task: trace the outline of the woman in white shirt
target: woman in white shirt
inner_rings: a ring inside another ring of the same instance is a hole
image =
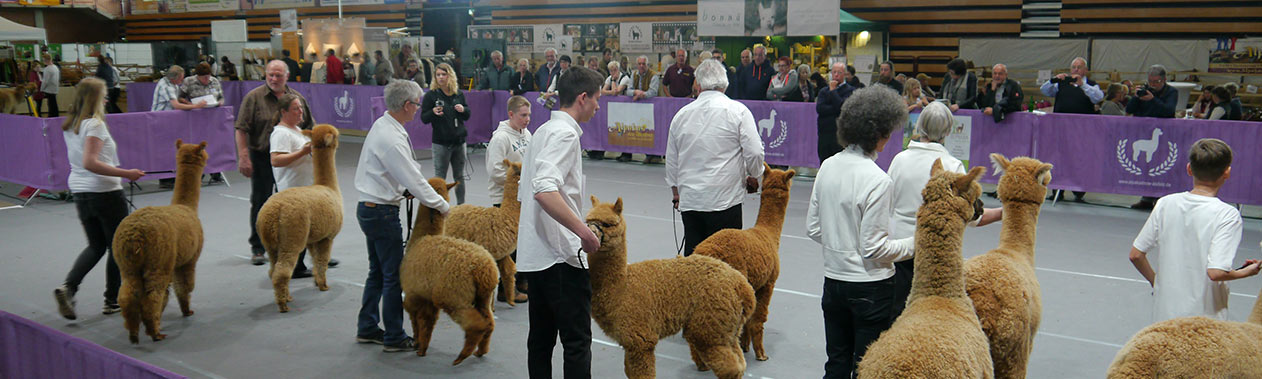
[[[874,162],[878,153],[882,151],[893,131],[907,122],[908,113],[900,95],[892,91],[869,87],[856,91],[842,106],[838,121],[839,140],[846,148],[823,162],[818,173],[808,208],[807,223],[808,236],[822,245],[825,277],[822,301],[828,360],[825,366],[825,378],[849,378],[869,345],[891,324],[894,296],[894,262],[911,258],[914,246],[913,238],[895,240],[889,235],[891,198],[889,191],[893,180]]]
[[[280,107],[279,123],[274,127],[269,139],[270,147],[270,161],[278,192],[291,188],[313,185],[313,161],[311,155],[311,141],[298,127],[304,120],[302,101],[297,95],[285,94],[278,100]],[[305,263],[305,248],[300,255],[294,268],[292,278],[304,278],[312,275]]]
[[[617,61],[610,61],[607,66],[610,74],[606,79],[601,89],[601,95],[614,96],[622,95],[626,89],[630,86],[631,82],[630,76],[626,75],[621,72],[621,64]]]
[[[76,98],[62,127],[71,169],[67,184],[73,194],[77,212],[89,244],[79,255],[62,285],[53,290],[60,314],[67,319],[76,320],[74,297],[82,280],[107,252],[111,245],[116,228],[129,213],[127,200],[123,197],[120,177],[134,181],[145,175],[142,170],[117,168],[119,162],[116,146],[105,123],[106,86],[102,80],[90,77],[82,80],[76,87]],[[107,259],[104,315],[120,312],[117,298],[121,280],[118,268],[111,254]]]
[[[934,162],[940,160],[944,169],[949,172],[966,173],[966,168],[962,162],[951,155],[943,143],[956,122],[948,107],[940,102],[932,102],[925,106],[916,123],[912,139],[907,148],[895,156],[888,169],[888,173],[892,181],[890,196],[893,210],[889,232],[890,238],[900,239],[914,237],[917,213],[923,202],[922,190],[930,179],[930,170]],[[914,267],[913,258],[895,263],[895,284],[896,288],[893,318],[901,314],[910,291]],[[970,225],[979,226],[988,224],[1002,219],[1002,208],[985,209],[981,218]],[[915,79],[908,79],[905,90],[912,88]]]

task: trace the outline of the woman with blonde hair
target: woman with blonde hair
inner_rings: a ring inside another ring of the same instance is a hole
[[[909,112],[914,111],[918,109],[922,109],[928,105],[929,101],[922,91],[922,86],[919,80],[908,78],[904,84],[903,95],[905,103]]]
[[[430,91],[425,93],[421,106],[422,113],[421,118],[423,122],[431,125],[433,145],[432,150],[436,176],[446,179],[449,166],[454,178],[459,184],[456,188],[457,204],[463,204],[465,197],[465,182],[464,171],[467,158],[465,149],[467,133],[465,123],[470,117],[465,98],[458,88],[458,80],[455,72],[449,64],[443,63],[436,66],[434,78],[430,86]]]
[[[112,243],[115,230],[119,224],[129,213],[127,202],[123,195],[120,177],[134,181],[145,175],[142,170],[117,168],[119,162],[116,145],[105,122],[107,91],[105,82],[97,78],[90,77],[82,80],[75,88],[76,99],[62,128],[71,170],[67,181],[74,198],[78,216],[88,240],[88,245],[79,255],[62,285],[53,291],[61,316],[71,320],[76,319],[74,296],[87,273],[105,256]],[[112,256],[107,256],[106,285],[103,314],[112,314],[120,311],[117,298],[121,280],[118,268]]]

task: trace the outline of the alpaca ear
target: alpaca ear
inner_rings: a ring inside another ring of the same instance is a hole
[[[1037,180],[1041,185],[1046,186],[1050,183],[1051,177],[1050,172],[1054,165],[1050,164],[1044,163],[1036,170],[1036,176]]]
[[[333,133],[329,133],[324,136],[324,146],[332,146],[335,141],[336,137]]]
[[[765,172],[769,172],[773,169],[769,166],[769,164],[764,161],[763,164]]]
[[[971,168],[967,174],[956,179],[954,185],[954,189],[959,193],[965,193],[970,187],[971,183],[977,180],[977,178],[984,174],[986,168],[978,166]]]
[[[786,181],[791,179],[795,176],[796,172],[794,169],[789,169],[786,173],[787,175],[785,179],[786,179]]]
[[[461,183],[458,181],[456,182],[450,183],[446,183],[446,187],[448,191],[449,190],[455,187]]]
[[[510,159],[505,159],[504,158],[503,163],[506,167],[512,165],[512,161],[508,160]]]
[[[931,177],[936,176],[944,171],[941,161],[941,158],[937,158],[931,166],[931,171],[930,173]]]
[[[177,139],[175,143],[175,146],[177,150],[183,145],[182,140],[183,139]]]
[[[617,214],[621,215],[623,208],[623,202],[621,197],[619,197],[616,201],[613,207],[613,211]]]
[[[992,153],[990,156],[994,169],[993,175],[998,175],[1002,174],[1010,163],[1008,159],[1001,154],[997,153]]]
[[[592,204],[593,207],[597,205],[599,202],[598,198],[594,195],[592,195],[590,196]]]
[[[198,151],[201,152],[205,151],[206,145],[207,147],[207,143],[206,141],[202,141],[198,146]]]

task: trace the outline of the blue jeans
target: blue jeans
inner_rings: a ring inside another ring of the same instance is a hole
[[[377,333],[379,321],[384,324],[385,334],[382,341],[387,344],[398,343],[407,337],[402,325],[403,320],[402,293],[399,277],[400,264],[404,254],[401,224],[398,216],[399,206],[378,204],[370,208],[363,202],[359,202],[357,210],[357,218],[362,231],[366,235],[369,261],[369,273],[365,285],[358,318],[358,336],[370,336]]]
[[[449,166],[451,170],[453,179],[459,183],[455,189],[457,204],[463,204],[465,200],[465,182],[469,179],[465,174],[465,167],[467,162],[466,147],[463,143],[455,145],[446,145],[435,143],[432,147],[435,177],[446,179]]]

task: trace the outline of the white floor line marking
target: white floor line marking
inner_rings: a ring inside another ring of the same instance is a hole
[[[1069,336],[1045,332],[1039,332],[1036,334],[1040,335],[1057,338],[1100,345],[1107,346],[1120,349],[1124,345],[1120,345],[1106,342],[1088,339]]]
[[[780,288],[775,288],[774,291],[779,292],[796,295],[813,298],[818,299],[822,296],[813,294],[797,291]]]
[[[361,287],[361,288],[365,287],[365,284],[338,278],[334,278],[330,277],[329,279],[335,282],[342,283],[354,286]],[[327,278],[327,273],[326,276]]]
[[[236,196],[237,195],[222,194],[222,193],[218,195],[228,198],[240,200],[245,201],[250,201],[250,199],[246,197]]]
[[[680,362],[688,364],[695,364],[691,359],[687,360],[658,353],[655,352],[654,355],[661,358],[669,360],[674,361]],[[622,347],[615,343],[595,338],[591,340],[596,343],[604,345],[621,349]],[[773,378],[762,376],[758,376],[748,373],[747,372],[745,376],[764,379],[771,379]]]
[[[1061,270],[1046,268],[1036,267],[1036,270],[1066,274],[1084,276],[1097,278],[1131,282],[1146,284],[1149,283],[1145,280],[1120,277],[1105,275],[1093,274],[1071,271]],[[1231,292],[1230,295],[1256,299],[1258,296],[1248,294]]]

